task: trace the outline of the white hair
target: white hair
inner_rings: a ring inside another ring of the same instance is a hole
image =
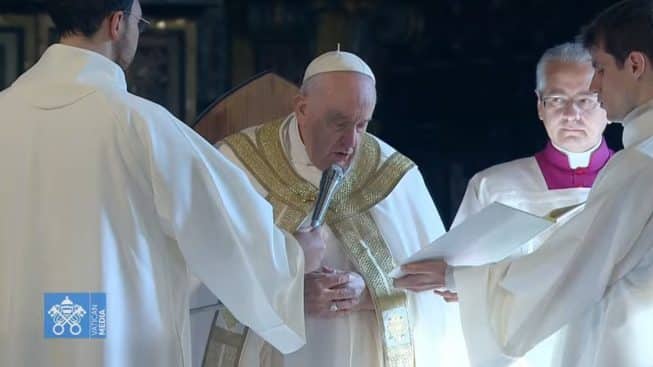
[[[319,85],[320,80],[320,76],[322,76],[329,73],[321,73],[312,76],[309,78],[303,81],[299,89],[300,94],[306,96]],[[344,71],[342,72],[354,73],[360,75],[365,76],[371,79],[374,83],[373,85],[374,99],[376,102],[377,94],[375,80],[368,75],[361,73],[353,71]]]
[[[555,46],[545,51],[538,62],[536,69],[536,90],[539,92],[543,91],[546,86],[546,68],[550,62],[555,61],[584,64],[592,64],[592,59],[588,50],[581,43],[575,43],[569,42]]]

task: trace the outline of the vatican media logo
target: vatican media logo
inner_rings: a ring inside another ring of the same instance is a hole
[[[44,293],[44,338],[53,338],[94,339],[105,339],[107,334],[106,293]]]

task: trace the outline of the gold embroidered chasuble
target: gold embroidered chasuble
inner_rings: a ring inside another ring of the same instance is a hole
[[[359,146],[354,160],[342,184],[336,193],[327,213],[325,222],[331,229],[341,244],[341,248],[365,280],[375,306],[378,325],[381,333],[384,367],[413,367],[415,362],[413,341],[405,292],[393,289],[391,280],[387,275],[396,264],[369,210],[389,195],[402,178],[415,164],[397,151],[382,162],[379,144],[371,135],[364,135]],[[224,141],[254,178],[267,192],[267,200],[273,205],[276,224],[290,233],[295,232],[311,212],[319,189],[302,177],[293,169],[282,144],[281,131],[284,119],[260,126],[256,131],[253,138],[244,133],[232,135]],[[237,366],[247,330],[227,313],[221,312],[218,322],[211,332],[205,356],[204,367],[226,367]]]

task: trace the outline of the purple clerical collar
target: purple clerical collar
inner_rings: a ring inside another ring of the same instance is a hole
[[[572,169],[569,164],[569,160],[566,154],[556,149],[550,141],[543,150],[534,155],[550,191],[551,190],[572,188],[591,187],[599,172],[613,155],[614,153],[603,139],[599,147],[592,153],[588,167]]]

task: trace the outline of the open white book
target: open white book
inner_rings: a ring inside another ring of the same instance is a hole
[[[456,266],[470,266],[486,264],[496,262],[505,258],[563,218],[582,209],[584,203],[556,209],[541,217],[500,203],[494,202],[477,213],[468,217],[464,222],[449,231],[405,260],[402,264],[435,259],[444,259],[448,264]],[[403,276],[398,266],[388,275],[395,278]]]

